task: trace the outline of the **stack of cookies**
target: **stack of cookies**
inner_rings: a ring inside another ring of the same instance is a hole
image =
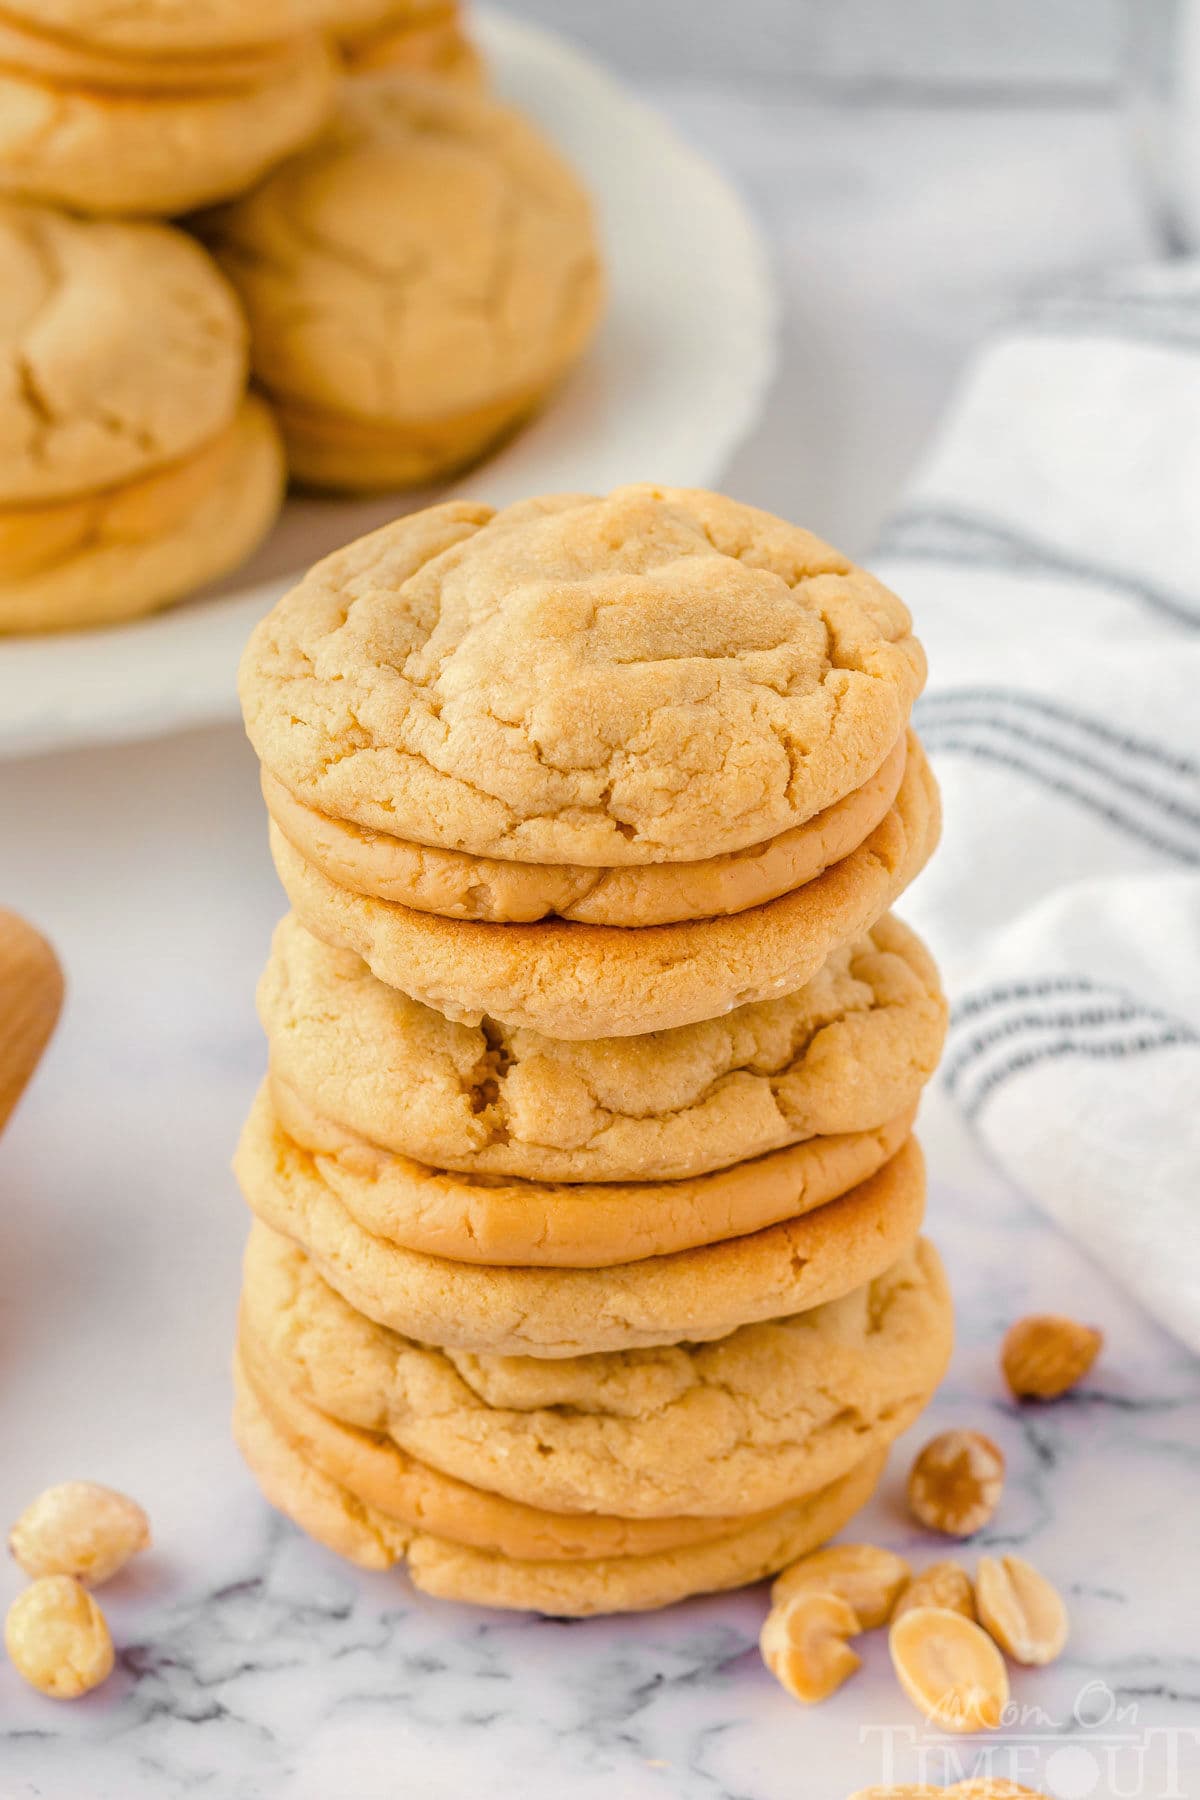
[[[116,7],[99,0],[7,0],[0,26],[0,189],[91,214],[175,214],[243,191],[279,160],[312,138],[332,106],[337,63],[324,33],[334,9],[330,0],[243,0],[131,0]]]
[[[108,625],[169,604],[240,565],[268,532],[283,502],[283,472],[322,488],[360,492],[428,484],[479,458],[539,408],[588,343],[601,311],[602,277],[590,202],[573,173],[522,115],[491,102],[455,0],[256,0],[15,0],[0,13],[0,351],[9,405],[0,432],[0,634]],[[186,213],[226,273],[181,228],[148,222]],[[266,404],[244,398],[249,376]]]
[[[926,1405],[950,1354],[951,1308],[937,1253],[920,1236],[925,1178],[911,1123],[945,1033],[944,1003],[928,952],[887,910],[934,848],[937,790],[907,720],[925,669],[903,605],[810,533],[714,494],[643,487],[489,509],[455,502],[403,519],[322,562],[255,630],[242,665],[243,709],[262,767],[276,865],[291,902],[259,991],[271,1067],[238,1149],[237,1174],[255,1217],[247,1254],[237,1362],[236,1435],[269,1498],[315,1536],[368,1568],[404,1560],[416,1585],[441,1596],[565,1615],[648,1608],[768,1575],[838,1531],[876,1487],[890,1442]]]
[[[248,334],[236,297],[204,250],[181,233],[158,223],[84,220],[35,203],[0,199],[0,262],[4,283],[0,339],[5,401],[0,413],[0,632],[41,631],[130,618],[180,596],[239,564],[269,530],[281,503],[285,476],[280,440],[264,404],[247,393]]]

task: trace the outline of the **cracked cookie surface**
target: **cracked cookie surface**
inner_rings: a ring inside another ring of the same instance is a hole
[[[641,485],[600,497],[566,495],[524,502],[500,511],[456,501],[403,518],[324,560],[256,628],[242,661],[241,691],[248,732],[264,766],[300,800],[324,813],[411,841],[503,860],[609,867],[701,860],[759,843],[803,823],[863,785],[897,744],[924,676],[924,659],[900,600],[810,533],[718,495]]]
[[[875,1130],[913,1105],[936,1065],[945,1035],[946,1010],[935,965],[919,939],[897,919],[885,915],[865,936],[835,951],[806,986],[779,999],[743,1006],[719,1018],[649,1035],[572,1043],[486,1019],[478,1026],[461,1025],[378,981],[355,954],[324,945],[291,914],[279,924],[257,997],[274,1079],[347,1130],[427,1166],[491,1176],[566,1182],[671,1180],[699,1175],[815,1137]]]
[[[837,1532],[870,1497],[883,1471],[884,1456],[869,1456],[827,1488],[713,1541],[642,1555],[547,1561],[519,1559],[478,1550],[396,1522],[312,1465],[269,1418],[247,1381],[238,1381],[234,1417],[235,1438],[267,1499],[303,1530],[338,1553],[368,1569],[384,1569],[403,1559],[413,1584],[431,1595],[470,1603],[570,1617],[658,1608],[697,1594],[742,1586],[776,1572]]]
[[[434,1350],[374,1325],[345,1302],[317,1273],[298,1247],[257,1228],[247,1248],[241,1329],[269,1391],[288,1389],[334,1420],[394,1441],[403,1451],[450,1476],[549,1511],[612,1514],[634,1519],[748,1514],[773,1508],[836,1478],[911,1424],[945,1371],[952,1343],[952,1313],[944,1272],[934,1247],[922,1240],[872,1280],[828,1305],[741,1328],[716,1342],[551,1360]]]
[[[287,1136],[261,1094],[246,1121],[234,1167],[248,1205],[265,1224],[303,1247],[318,1270],[353,1306],[377,1322],[421,1342],[461,1349],[549,1357],[721,1337],[746,1323],[806,1310],[843,1294],[873,1277],[911,1245],[919,1230],[926,1196],[923,1158],[912,1138],[871,1178],[814,1211],[742,1237],[610,1268],[481,1267],[409,1250],[366,1230],[347,1209],[308,1153]]]
[[[242,399],[247,375],[246,330],[234,294],[210,258],[184,233],[157,224],[86,221],[20,201],[0,200],[0,259],[6,272],[0,302],[0,507],[37,506],[110,488],[186,457],[214,438],[230,423]]]
[[[277,405],[295,473],[311,483],[353,488],[417,483],[470,460],[527,414],[581,353],[598,320],[603,285],[590,203],[571,170],[522,115],[449,85],[389,72],[344,83],[335,121],[319,142],[291,160],[251,194],[215,214],[205,232],[242,297],[249,318],[255,376]]]

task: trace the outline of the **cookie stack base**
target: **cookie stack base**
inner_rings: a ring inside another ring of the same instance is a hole
[[[363,1568],[385,1569],[402,1560],[414,1585],[432,1596],[491,1607],[567,1617],[657,1609],[697,1594],[728,1590],[765,1578],[834,1535],[869,1500],[882,1473],[887,1452],[877,1452],[819,1492],[736,1527],[727,1537],[646,1554],[559,1561],[518,1559],[476,1549],[395,1522],[311,1465],[271,1420],[243,1371],[235,1375],[234,1437],[268,1500],[310,1536]]]

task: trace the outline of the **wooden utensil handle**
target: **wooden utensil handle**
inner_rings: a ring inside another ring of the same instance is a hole
[[[36,930],[16,914],[0,909],[0,1132],[4,1128],[39,1061],[60,1013],[64,987],[61,968],[54,950]]]

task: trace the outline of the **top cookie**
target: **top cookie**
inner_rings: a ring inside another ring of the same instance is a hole
[[[282,41],[305,31],[326,25],[337,10],[335,0],[212,0],[132,0],[117,6],[110,0],[5,0],[5,11],[35,29],[135,56],[151,57],[189,51],[209,51]]]
[[[246,331],[233,293],[205,252],[183,233],[159,224],[85,221],[42,206],[3,199],[0,212],[0,505],[37,504],[106,488],[175,460],[213,438],[231,421],[244,391],[247,370]]]
[[[608,866],[707,858],[765,840],[806,820],[863,784],[893,748],[924,678],[924,657],[904,605],[881,584],[808,532],[716,494],[638,484],[601,497],[561,494],[501,510],[456,501],[401,519],[324,560],[257,626],[241,663],[241,691],[248,732],[265,766],[297,796],[328,814],[421,843],[509,860]]]

